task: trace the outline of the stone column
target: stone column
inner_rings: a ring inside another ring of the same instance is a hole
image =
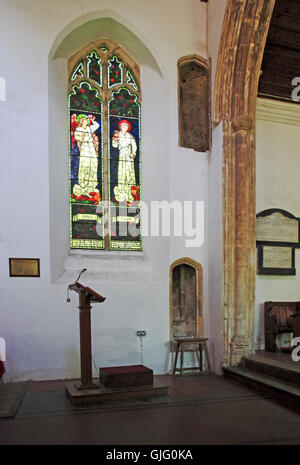
[[[253,125],[252,118],[246,115],[242,115],[232,119],[233,160],[234,168],[233,178],[234,180],[233,186],[235,195],[234,208],[234,218],[233,219],[235,238],[233,262],[234,272],[234,302],[233,335],[230,342],[230,365],[235,365],[240,361],[242,356],[247,355],[251,348],[253,336],[252,331],[253,325],[248,323],[252,318],[253,288],[252,283],[255,278],[255,262],[253,259],[253,236],[255,225],[250,211],[255,208],[255,183],[253,182],[255,170],[253,152],[254,147],[251,141],[253,138]]]
[[[227,0],[219,52],[215,83],[214,123],[217,124],[222,121],[223,127],[223,290],[223,366],[239,364],[242,357],[250,352],[253,340],[256,250],[255,231],[256,208],[255,181],[255,117],[258,82],[264,49],[275,0]]]

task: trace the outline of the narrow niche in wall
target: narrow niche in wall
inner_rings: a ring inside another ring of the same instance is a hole
[[[172,264],[170,270],[170,328],[171,340],[177,337],[187,336],[190,337],[203,336],[204,328],[203,303],[203,275],[202,266],[195,261],[189,258],[182,258]]]
[[[211,149],[211,124],[210,101],[210,61],[194,55],[181,58],[178,62],[179,112],[179,145],[182,147],[191,148],[202,153]]]

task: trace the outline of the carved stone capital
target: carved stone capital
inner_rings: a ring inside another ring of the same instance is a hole
[[[232,125],[233,129],[237,132],[240,131],[244,131],[248,132],[252,129],[253,125],[253,119],[248,115],[241,115],[234,117],[232,120]]]

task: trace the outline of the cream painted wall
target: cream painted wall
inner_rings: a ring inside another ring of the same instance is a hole
[[[280,208],[288,211],[300,218],[300,176],[299,172],[300,148],[299,144],[300,132],[300,110],[298,106],[288,103],[275,102],[259,99],[257,109],[256,138],[256,168],[257,172],[256,191],[256,212],[271,208]],[[257,275],[256,280],[255,336],[255,348],[264,348],[264,326],[263,303],[270,300],[279,301],[289,301],[300,300],[300,250],[296,249],[295,254],[296,276],[267,276]]]
[[[66,57],[74,44],[64,42],[70,33],[82,25],[99,18],[113,18],[115,27],[91,31],[98,36],[111,34],[112,41],[117,36],[124,47],[140,64],[143,92],[143,187],[145,200],[203,200],[208,212],[208,155],[178,147],[177,100],[177,61],[181,56],[196,53],[207,59],[207,5],[197,0],[153,0],[149,2],[137,0],[11,0],[0,0],[1,74],[6,81],[6,102],[0,102],[0,113],[5,124],[0,124],[2,177],[1,197],[6,199],[2,212],[0,247],[0,287],[1,299],[0,336],[5,338],[7,345],[6,380],[66,378],[78,376],[79,358],[78,315],[76,296],[72,296],[72,304],[66,304],[66,284],[73,281],[79,269],[86,265],[88,271],[82,280],[106,295],[108,301],[93,308],[93,355],[97,366],[140,363],[140,345],[135,333],[136,329],[146,329],[148,333],[144,341],[144,363],[159,373],[165,373],[170,368],[169,345],[169,313],[168,276],[170,263],[183,256],[191,256],[204,266],[206,322],[209,312],[207,266],[209,229],[206,223],[206,238],[203,247],[186,249],[183,239],[146,238],[144,254],[138,255],[68,252],[67,170],[66,112],[64,90],[66,82]],[[8,257],[39,257],[41,261],[41,279],[8,278]],[[89,30],[82,28],[82,47],[89,36]],[[207,324],[208,337],[213,324]],[[124,27],[131,33],[123,35]],[[59,48],[62,43],[67,44],[66,48]]]

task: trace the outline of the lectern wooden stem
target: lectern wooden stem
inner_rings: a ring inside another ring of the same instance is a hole
[[[68,286],[68,290],[72,290],[79,294],[79,307],[80,335],[80,347],[81,369],[81,383],[75,383],[75,388],[81,390],[86,389],[97,388],[97,385],[92,382],[92,361],[91,338],[91,302],[96,303],[104,302],[106,298],[99,294],[89,287],[85,286],[76,281]]]
[[[97,386],[92,382],[92,365],[91,332],[91,310],[90,299],[85,292],[81,292],[79,302],[80,303],[79,307],[80,331],[80,347],[81,369],[81,385],[77,388],[82,389],[89,389]]]

